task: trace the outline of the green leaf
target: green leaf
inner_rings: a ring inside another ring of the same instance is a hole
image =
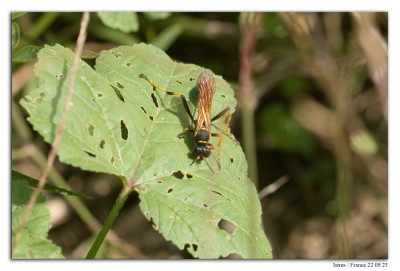
[[[50,214],[46,206],[46,201],[44,196],[39,196],[26,223],[19,242],[15,249],[13,259],[60,259],[64,258],[61,253],[61,248],[54,245],[51,241],[47,239],[47,233],[51,226],[50,221]],[[23,181],[13,182],[12,183],[12,241],[13,241],[17,230],[22,219],[23,214],[27,206],[29,200],[33,190],[28,186],[28,182]]]
[[[84,62],[80,63],[72,102],[58,154],[61,161],[88,170],[121,176],[124,181],[132,180],[141,200],[140,207],[145,216],[154,222],[154,227],[168,240],[181,249],[186,248],[194,257],[207,258],[225,257],[234,252],[245,258],[271,258],[271,248],[261,227],[261,208],[255,188],[247,176],[247,164],[241,147],[226,135],[223,118],[214,122],[210,132],[224,134],[221,146],[221,169],[217,169],[218,138],[211,138],[209,142],[217,146],[207,161],[193,162],[192,150],[195,144],[192,132],[184,133],[186,127],[193,128],[182,104],[181,98],[156,90],[144,79],[138,76],[143,73],[156,83],[169,90],[182,93],[187,97],[192,113],[197,106],[198,97],[196,89],[197,78],[204,68],[194,65],[174,62],[162,51],[152,45],[140,44],[132,46],[121,46],[101,53],[96,62],[95,71]],[[73,53],[57,44],[53,47],[47,46],[38,53],[39,61],[35,67],[39,87],[27,95],[21,102],[30,114],[29,120],[33,126],[48,142],[52,142],[60,119],[69,79],[68,73],[73,61]],[[221,76],[215,75],[216,87],[212,108],[212,117],[229,106],[233,113],[236,103],[233,91]],[[233,226],[234,231],[224,231],[223,223]]]
[[[12,49],[15,49],[18,45],[20,41],[20,30],[19,26],[16,22],[12,22]]]
[[[91,197],[85,195],[80,193],[75,192],[59,187],[49,184],[46,183],[43,189],[50,192],[57,193],[63,195],[72,196],[76,196],[83,199],[90,199]],[[38,180],[34,179],[19,172],[12,170],[12,181],[23,181],[27,182],[30,187],[36,188],[38,185]]]
[[[14,20],[24,15],[26,12],[12,12],[12,20]]]
[[[375,139],[374,138],[367,130],[359,130],[351,135],[350,138],[350,146],[353,151],[359,154],[364,155],[372,155],[376,154],[378,150],[378,146]]]
[[[150,20],[159,20],[168,18],[171,14],[171,12],[144,12],[145,17]]]
[[[34,46],[30,45],[31,46],[26,46],[22,48],[15,53],[12,58],[12,61],[15,63],[24,63],[29,62],[36,59],[37,57],[37,52],[43,47],[38,46]]]
[[[83,50],[81,56],[82,59],[94,59],[98,57],[99,53],[91,51],[92,50]]]
[[[111,28],[117,29],[127,33],[132,32],[136,32],[139,28],[139,23],[137,18],[137,14],[133,12],[99,12],[97,13],[99,17],[105,25]]]

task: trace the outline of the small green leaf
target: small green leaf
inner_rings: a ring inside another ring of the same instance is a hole
[[[91,51],[92,50],[83,50],[81,56],[82,59],[94,59],[98,57],[99,55],[99,53]]]
[[[137,14],[133,12],[99,12],[97,13],[99,17],[105,25],[111,28],[117,29],[127,33],[132,32],[136,32],[139,28],[139,23],[137,18]]]
[[[12,12],[12,20],[14,20],[24,15],[26,12]]]
[[[31,46],[26,46],[22,48],[15,53],[12,58],[12,62],[17,63],[24,63],[29,62],[36,59],[37,57],[37,52],[43,47],[38,46],[34,46],[30,45]]]
[[[364,155],[371,155],[375,154],[378,150],[378,147],[375,140],[371,134],[366,130],[360,130],[350,136],[350,145],[353,151],[359,154]]]
[[[18,46],[20,39],[20,30],[19,26],[16,22],[12,22],[12,49],[14,49]]]
[[[213,122],[211,132],[222,134],[220,170],[217,159],[219,138],[211,138],[209,142],[217,146],[207,161],[193,162],[192,151],[195,144],[192,132],[185,133],[185,128],[193,126],[183,107],[181,98],[157,90],[139,75],[143,73],[156,83],[168,90],[184,94],[189,103],[190,110],[196,112],[199,97],[196,90],[197,78],[204,68],[195,65],[173,62],[162,50],[150,45],[141,44],[132,46],[122,46],[101,52],[96,61],[95,70],[84,62],[80,62],[74,91],[64,133],[59,146],[58,154],[61,161],[88,170],[118,175],[125,181],[132,180],[140,198],[140,207],[147,219],[152,220],[154,226],[166,239],[171,241],[180,249],[187,249],[194,257],[205,258],[225,257],[235,252],[245,258],[272,258],[271,248],[261,226],[261,208],[255,188],[247,176],[247,164],[242,148],[226,135],[223,118]],[[35,67],[39,87],[31,92],[20,101],[30,114],[29,121],[48,143],[53,141],[56,128],[60,121],[69,80],[69,73],[73,60],[73,52],[58,45],[52,47],[47,46],[38,53],[39,60]],[[236,102],[233,91],[221,76],[215,75],[216,87],[212,105],[212,117],[228,107],[234,112]],[[224,229],[226,223],[231,230]]]
[[[49,184],[45,183],[44,190],[51,192],[69,196],[76,196],[83,199],[90,199],[91,197],[85,195],[80,193],[75,192],[59,187]],[[12,181],[23,181],[27,182],[30,187],[36,188],[38,185],[38,180],[34,179],[19,172],[12,170]]]
[[[60,259],[64,258],[61,253],[61,249],[53,244],[47,237],[48,231],[51,227],[50,220],[50,214],[46,206],[46,201],[44,196],[39,196],[26,223],[19,242],[15,249],[13,257],[15,259]],[[22,219],[23,214],[26,208],[32,192],[32,190],[25,181],[12,181],[12,241],[13,241],[17,230]]]
[[[144,12],[145,17],[150,20],[159,20],[168,18],[171,14],[171,12]]]

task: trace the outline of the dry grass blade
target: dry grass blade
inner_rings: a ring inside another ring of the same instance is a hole
[[[45,169],[44,169],[40,178],[38,188],[35,190],[30,199],[26,209],[23,215],[21,223],[18,228],[12,246],[12,257],[14,254],[15,249],[19,242],[23,229],[37,199],[43,189],[45,182],[49,172],[52,167],[57,152],[58,146],[61,140],[64,129],[68,111],[70,104],[71,98],[74,90],[76,74],[78,65],[85,41],[86,37],[86,31],[89,20],[89,13],[85,11],[82,18],[80,32],[77,41],[77,45],[73,65],[70,72],[70,79],[67,96],[65,101],[63,113],[52,147],[50,151]]]

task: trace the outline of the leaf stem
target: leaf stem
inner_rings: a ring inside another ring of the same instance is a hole
[[[120,210],[124,204],[129,195],[133,190],[132,188],[126,185],[124,185],[124,187],[117,199],[115,204],[114,204],[113,208],[107,218],[102,228],[97,236],[86,257],[86,259],[94,259],[97,253],[107,234],[115,220]]]

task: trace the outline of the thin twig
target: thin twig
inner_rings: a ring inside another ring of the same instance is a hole
[[[81,23],[81,27],[79,35],[77,41],[77,45],[74,58],[73,64],[70,73],[70,78],[67,96],[65,101],[63,113],[62,118],[58,127],[57,132],[48,157],[46,166],[39,180],[39,184],[37,189],[33,193],[30,199],[22,218],[21,224],[20,224],[16,233],[12,247],[12,256],[14,255],[15,249],[18,244],[22,234],[24,228],[28,218],[38,197],[42,191],[47,177],[50,170],[51,169],[55,159],[59,143],[60,143],[65,126],[67,115],[71,102],[72,95],[74,90],[76,76],[78,65],[85,41],[86,37],[86,31],[89,20],[89,12],[84,12]]]
[[[276,191],[285,184],[286,184],[289,179],[289,176],[287,175],[283,175],[277,180],[271,184],[270,184],[261,190],[258,194],[259,200],[260,200],[273,193]]]

